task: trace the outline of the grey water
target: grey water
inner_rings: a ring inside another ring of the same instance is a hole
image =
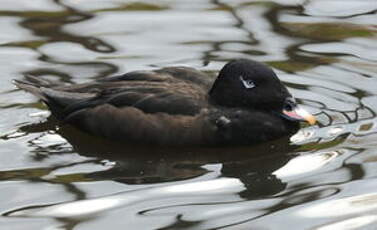
[[[377,218],[377,5],[376,0],[272,0],[268,1],[230,0],[129,1],[125,0],[0,0],[0,229],[92,230],[109,229],[315,229],[375,229]],[[78,83],[106,77],[132,70],[153,69],[166,66],[183,65],[198,68],[213,77],[226,62],[236,58],[247,58],[257,60],[272,66],[280,78],[303,106],[317,117],[319,123],[313,127],[305,126],[294,136],[255,146],[219,148],[157,148],[117,144],[93,137],[58,122],[50,116],[46,107],[33,96],[16,89],[12,84],[12,79],[20,79],[29,74],[65,83]]]

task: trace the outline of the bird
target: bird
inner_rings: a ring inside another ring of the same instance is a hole
[[[298,105],[295,99],[270,67],[263,63],[248,59],[236,59],[225,64],[214,80],[204,73],[193,68],[180,66],[149,70],[132,71],[124,74],[99,79],[88,83],[72,84],[64,84],[26,74],[25,79],[12,81],[17,87],[34,95],[47,105],[52,115],[64,124],[68,124],[92,135],[119,142],[130,143],[152,146],[239,146],[252,145],[277,139],[294,134],[300,129],[300,122],[308,122],[311,126],[316,123],[315,117]]]

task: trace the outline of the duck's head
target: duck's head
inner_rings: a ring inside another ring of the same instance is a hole
[[[223,67],[209,92],[210,98],[212,102],[218,105],[229,107],[235,107],[268,111],[277,114],[286,119],[294,121],[306,121],[311,124],[315,124],[316,118],[296,104],[295,100],[278,78],[271,68],[261,63],[246,59],[238,59],[228,63]]]

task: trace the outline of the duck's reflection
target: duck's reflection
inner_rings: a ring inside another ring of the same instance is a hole
[[[119,143],[92,136],[80,131],[69,125],[60,125],[56,130],[57,121],[50,117],[46,122],[21,127],[20,132],[30,133],[35,132],[39,133],[48,130],[55,129],[57,134],[64,138],[72,147],[71,151],[87,157],[115,162],[114,166],[105,171],[98,171],[84,174],[86,178],[96,181],[111,180],[127,184],[146,184],[179,181],[197,177],[214,172],[216,177],[238,178],[245,186],[248,191],[242,196],[262,196],[275,194],[284,189],[285,185],[272,173],[287,163],[295,154],[290,154],[295,147],[289,143],[288,137],[261,145],[249,147],[205,148],[181,148],[153,147]],[[45,150],[51,154],[59,154],[59,150],[68,150],[57,144],[39,146],[38,142],[29,141],[37,151]],[[211,166],[217,166],[213,170]]]

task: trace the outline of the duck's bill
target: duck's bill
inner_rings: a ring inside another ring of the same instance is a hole
[[[309,123],[310,125],[314,125],[316,122],[316,118],[308,112],[299,106],[295,106],[292,110],[283,110],[282,113],[283,117],[284,117],[290,120],[297,121],[305,121]]]

